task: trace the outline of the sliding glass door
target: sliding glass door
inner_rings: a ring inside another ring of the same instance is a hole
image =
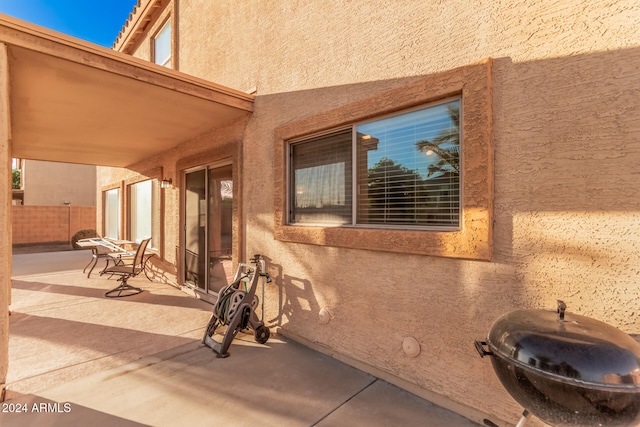
[[[184,278],[186,283],[206,291],[206,250],[205,246],[206,240],[205,236],[206,230],[206,169],[202,169],[194,172],[187,173],[185,177],[185,202],[184,206],[185,210],[185,243],[184,248],[185,276]]]
[[[216,167],[205,167],[195,170],[188,171],[185,175],[184,208],[185,233],[184,252],[184,282],[203,292],[216,294],[221,288],[230,283],[233,275],[232,266],[233,192],[232,167],[230,164]]]

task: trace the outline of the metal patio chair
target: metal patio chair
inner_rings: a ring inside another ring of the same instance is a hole
[[[87,275],[89,279],[92,272],[100,259],[105,259],[107,268],[111,259],[110,255],[112,252],[111,250],[103,246],[98,245],[90,248],[92,252],[92,257],[88,264],[87,264],[83,270],[83,273],[91,266]]]
[[[107,255],[111,259],[107,261],[107,265],[111,260],[116,265],[127,265],[132,263],[135,257],[136,252],[132,252],[114,253],[113,252]],[[157,255],[152,252],[147,252],[143,254],[143,263],[142,261],[144,275],[150,282],[154,281],[150,275],[148,265],[150,258],[151,258]],[[99,272],[102,275],[109,272],[103,271]]]
[[[121,282],[119,286],[105,293],[105,297],[113,298],[131,296],[142,292],[142,289],[132,286],[127,283],[128,279],[136,276],[140,273],[144,271],[145,265],[145,250],[151,238],[142,241],[137,249],[135,255],[130,263],[120,262],[113,266],[105,268],[101,273],[121,276],[117,281]]]

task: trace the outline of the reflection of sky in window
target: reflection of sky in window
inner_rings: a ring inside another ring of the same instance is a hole
[[[439,159],[435,154],[427,155],[416,148],[416,142],[424,140],[433,141],[443,130],[455,127],[446,108],[450,105],[459,107],[459,99],[448,103],[442,104],[365,124],[357,126],[357,132],[370,135],[379,140],[378,148],[368,152],[368,168],[372,167],[382,159],[387,158],[409,169],[417,171],[426,180],[429,165],[437,163]],[[450,148],[453,144],[441,144],[442,149]]]
[[[171,54],[171,22],[169,19],[155,39],[155,64],[165,65],[170,58]]]

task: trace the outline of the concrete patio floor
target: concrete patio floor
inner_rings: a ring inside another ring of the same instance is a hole
[[[145,288],[142,294],[120,299],[104,299],[104,292],[114,287],[116,282],[93,274],[89,279],[81,271],[91,255],[85,250],[14,255],[10,325],[8,390],[4,406],[14,412],[0,412],[0,425],[5,426],[297,426],[424,426],[461,427],[479,425],[375,377],[275,334],[265,345],[257,344],[249,334],[240,334],[232,344],[229,358],[216,358],[215,353],[200,343],[212,306],[167,285],[149,282],[144,276],[133,279],[131,283]]]

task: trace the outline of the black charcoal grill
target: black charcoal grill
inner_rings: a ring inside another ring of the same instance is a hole
[[[505,388],[517,402],[534,415],[552,426],[640,426],[640,344],[630,336],[608,324],[583,316],[565,312],[566,305],[559,300],[557,311],[537,309],[516,310],[503,315],[494,322],[485,341],[476,341],[475,346],[481,356],[490,356],[495,373]]]

